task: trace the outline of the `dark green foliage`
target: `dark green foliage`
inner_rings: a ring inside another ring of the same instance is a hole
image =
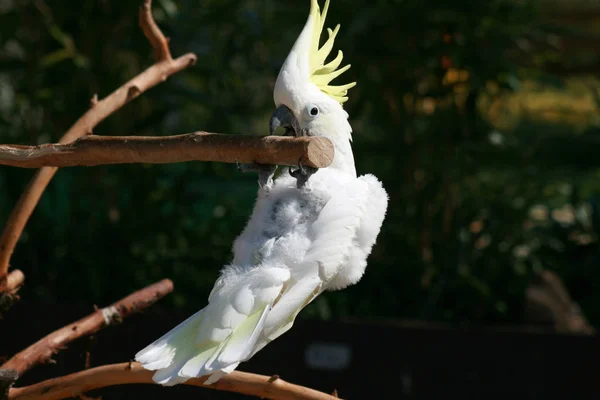
[[[303,315],[328,318],[348,316],[414,318],[457,321],[518,322],[522,317],[524,291],[535,269],[550,268],[559,272],[594,323],[600,320],[597,262],[597,164],[589,143],[596,143],[595,134],[572,136],[566,128],[521,124],[514,130],[496,131],[484,117],[482,104],[507,91],[520,90],[521,78],[538,74],[518,69],[510,56],[519,38],[530,35],[537,17],[533,8],[515,1],[417,0],[360,2],[333,0],[328,24],[343,23],[336,47],[344,51],[346,60],[354,66],[346,76],[358,82],[346,106],[354,128],[355,154],[359,173],[371,172],[381,178],[391,197],[388,215],[363,280],[352,288],[319,298]],[[240,175],[232,165],[191,163],[174,165],[140,165],[63,169],[56,175],[33,216],[11,262],[25,272],[28,284],[21,295],[46,301],[106,304],[126,293],[164,277],[173,278],[176,290],[167,302],[191,310],[202,307],[221,266],[230,261],[230,247],[250,213],[256,193],[255,176]],[[279,68],[305,21],[310,2],[155,0],[155,16],[170,39],[174,56],[191,50],[199,56],[198,64],[135,100],[95,129],[97,134],[174,134],[200,130],[216,132],[266,134],[268,118],[273,109],[272,88]],[[137,26],[137,8],[142,1],[85,1],[73,2],[15,0],[0,8],[0,143],[39,143],[57,140],[88,106],[88,99],[96,92],[101,98],[151,63],[152,51]],[[33,172],[2,167],[0,171],[0,222],[4,220]],[[588,214],[571,223],[530,217],[530,208],[538,203],[557,210],[568,204],[585,205]]]

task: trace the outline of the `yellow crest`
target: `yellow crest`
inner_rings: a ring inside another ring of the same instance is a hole
[[[347,94],[348,90],[356,85],[356,82],[337,86],[328,85],[332,80],[339,76],[350,68],[350,64],[338,69],[343,59],[343,54],[341,49],[335,59],[325,65],[326,59],[332,51],[335,38],[341,26],[338,24],[333,31],[327,27],[328,39],[319,49],[319,41],[324,27],[325,21],[329,6],[330,0],[326,0],[322,14],[320,11],[319,5],[317,0],[311,0],[310,16],[314,19],[311,44],[309,54],[310,81],[314,83],[320,90],[342,104],[348,100]]]

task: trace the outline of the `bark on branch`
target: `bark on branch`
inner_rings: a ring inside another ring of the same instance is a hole
[[[63,144],[72,142],[80,137],[90,134],[95,126],[130,101],[149,89],[164,81],[170,76],[196,63],[196,57],[192,52],[172,60],[167,46],[168,42],[154,21],[150,11],[151,1],[145,0],[144,5],[140,8],[139,21],[143,31],[158,56],[159,61],[126,83],[102,100],[98,100],[96,95],[92,98],[91,107],[65,134],[58,142]],[[10,215],[0,239],[0,279],[7,276],[10,258],[26,224],[44,191],[58,169],[54,167],[43,167],[35,175],[21,196]]]
[[[93,313],[81,319],[51,333],[17,354],[2,365],[0,369],[5,370],[15,370],[19,376],[36,365],[41,363],[48,362],[54,354],[63,349],[71,342],[81,337],[92,334],[107,326],[118,323],[131,314],[143,310],[168,294],[173,290],[173,284],[170,280],[165,279],[136,292],[105,308],[97,310]]]
[[[0,399],[5,400],[3,399],[8,399],[10,392],[11,387],[13,386],[18,377],[17,371],[12,370],[0,370]]]
[[[111,136],[86,136],[68,144],[47,144],[36,146],[8,145],[0,145],[0,165],[30,168],[38,168],[44,166],[62,167],[71,166],[89,166],[130,163],[170,163],[190,161],[206,161],[251,163],[289,165],[297,165],[301,158],[303,165],[319,168],[326,167],[333,161],[334,149],[329,139],[321,137],[302,137],[298,138],[275,136],[264,137],[244,135],[231,135],[197,132],[183,135],[161,137]]]
[[[153,371],[144,370],[139,363],[122,363],[98,367],[41,382],[30,386],[10,389],[9,394],[9,400],[51,400],[75,397],[88,391],[104,387],[127,384],[134,384],[153,383],[152,379]],[[184,384],[219,390],[230,391],[269,399],[292,400],[334,400],[339,398],[322,392],[289,383],[275,376],[271,377],[235,371],[211,385],[203,385],[206,378],[197,378],[189,380]]]
[[[168,40],[162,33],[160,29],[155,22],[152,15],[151,6],[151,0],[144,0],[144,4],[140,7],[139,16],[139,25],[146,37],[153,47],[155,54],[156,61],[172,60],[172,58],[168,44]]]

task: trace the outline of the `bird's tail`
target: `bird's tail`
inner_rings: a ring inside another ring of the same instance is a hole
[[[140,351],[135,356],[135,360],[141,363],[143,367],[149,370],[159,370],[153,375],[153,380],[157,383],[168,386],[183,382],[189,378],[179,376],[178,373],[184,362],[193,357],[197,350],[195,344],[199,328],[203,318],[204,309],[194,314],[157,340],[152,343]]]
[[[290,278],[289,270],[280,268],[259,268],[248,271],[230,270],[219,279],[209,298],[209,305],[196,313],[160,338],[136,354],[135,359],[146,369],[156,371],[152,379],[158,384],[169,386],[184,382],[191,378],[210,375],[204,384],[211,384],[232,371],[250,356],[260,334],[267,315],[284,282]]]

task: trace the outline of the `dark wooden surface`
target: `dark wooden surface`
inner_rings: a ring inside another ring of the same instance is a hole
[[[558,335],[541,330],[494,328],[453,328],[436,324],[399,322],[381,323],[354,322],[350,323],[309,322],[297,322],[292,330],[268,346],[248,362],[241,365],[240,370],[271,375],[276,374],[291,382],[330,392],[335,388],[344,399],[370,399],[374,398],[397,399],[600,399],[600,342],[597,337],[585,337]],[[132,316],[121,325],[103,330],[93,338],[80,340],[55,357],[57,363],[38,367],[26,374],[18,383],[24,385],[84,368],[87,350],[92,366],[127,361],[140,349],[188,316],[155,307],[140,315]],[[7,356],[25,347],[42,336],[88,313],[90,308],[76,305],[66,306],[39,305],[21,302],[0,321],[0,355]],[[131,386],[101,390],[91,394],[106,399],[241,399],[245,396],[188,387],[163,388],[148,385]]]

